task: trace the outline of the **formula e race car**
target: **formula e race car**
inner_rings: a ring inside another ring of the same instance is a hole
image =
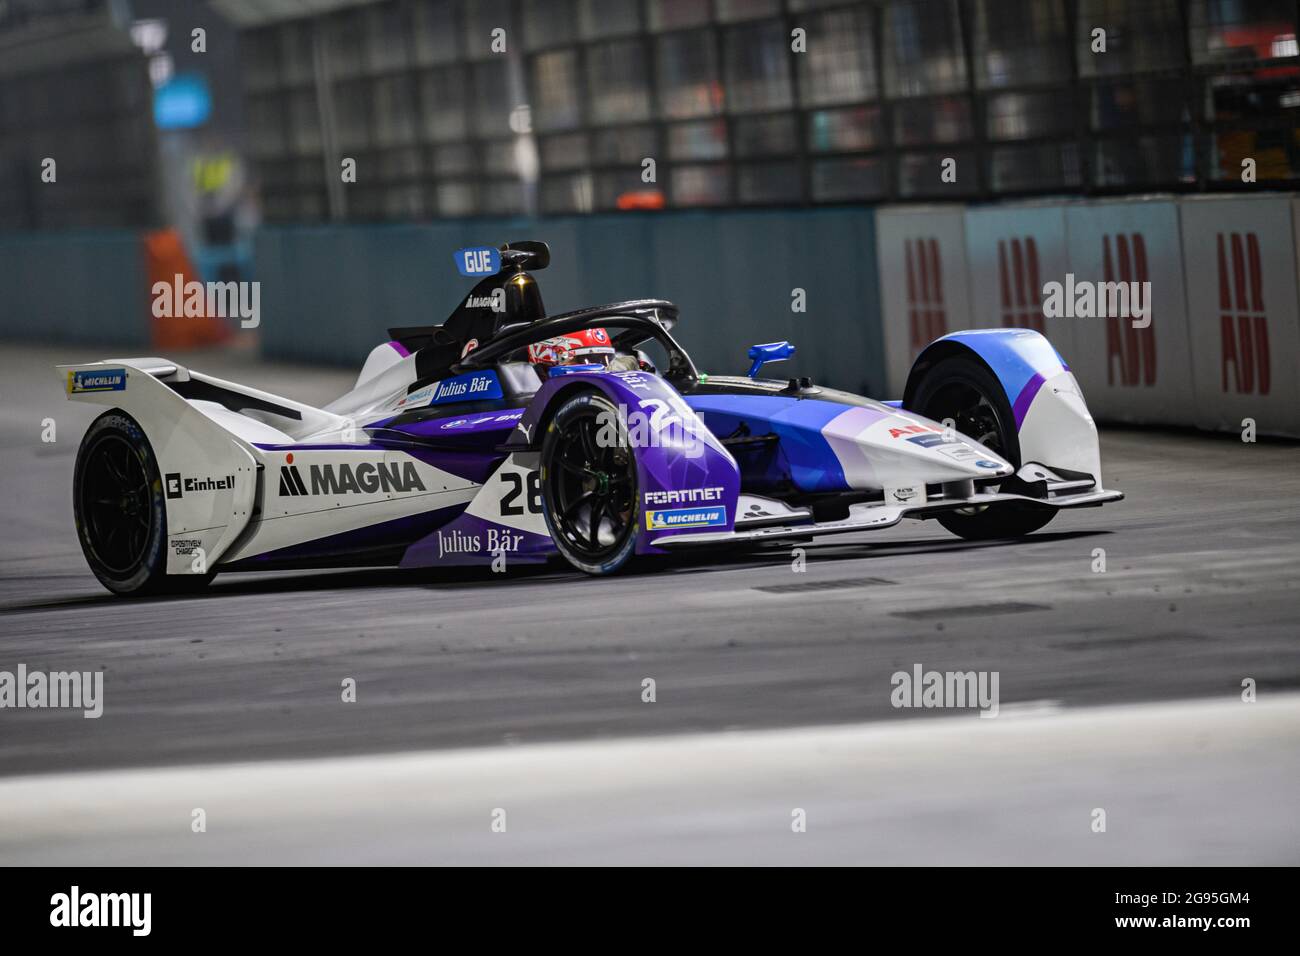
[[[441,326],[394,328],[366,360],[353,389],[322,408],[201,374],[162,358],[135,358],[59,367],[69,398],[111,406],[84,435],[75,466],[74,507],[80,543],[95,576],[114,593],[135,594],[203,585],[219,571],[388,565],[408,567],[545,561],[558,555],[589,575],[613,574],[634,557],[888,528],[905,518],[934,519],[964,539],[1023,536],[1042,527],[1062,508],[1097,506],[1123,496],[1102,486],[1097,432],[1074,377],[1048,340],[1031,330],[993,329],[954,333],[932,343],[916,358],[901,401],[880,402],[797,379],[760,378],[762,366],[793,354],[787,342],[752,347],[746,376],[705,375],[672,336],[679,309],[667,300],[641,299],[547,316],[533,275],[551,259],[544,242],[519,242],[456,252],[460,274],[482,278]]]

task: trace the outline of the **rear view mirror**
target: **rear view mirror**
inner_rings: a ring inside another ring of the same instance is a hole
[[[747,375],[752,379],[755,378],[764,364],[768,362],[786,360],[795,353],[795,346],[787,340],[778,342],[753,345],[747,355],[753,361]]]

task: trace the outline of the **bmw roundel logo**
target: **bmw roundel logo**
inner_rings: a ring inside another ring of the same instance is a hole
[[[1002,466],[991,461],[981,459],[976,461],[975,464],[978,467],[990,469],[996,469]]]
[[[604,343],[607,339],[607,335],[603,329],[595,329],[594,336],[597,341]]]

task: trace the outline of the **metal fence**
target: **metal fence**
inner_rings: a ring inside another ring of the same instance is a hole
[[[1256,187],[1293,188],[1300,180],[1300,66],[1296,0],[598,0],[387,0],[309,18],[256,26],[241,35],[252,147],[270,221],[373,220],[749,205],[788,206],[850,202],[1227,188],[1242,185],[1242,159],[1255,160]],[[345,156],[357,161],[357,182],[342,185],[339,164]],[[948,158],[955,160],[953,182],[940,176]]]
[[[152,92],[144,59],[115,20],[110,5],[101,0],[26,0],[0,4],[0,232],[43,229],[145,227],[157,225],[162,217],[158,188],[157,138],[152,115]]]

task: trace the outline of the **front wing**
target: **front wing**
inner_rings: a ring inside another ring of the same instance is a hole
[[[966,508],[1017,503],[1058,510],[1099,506],[1124,499],[1122,492],[1097,488],[1091,480],[1057,480],[1046,481],[1046,495],[1042,497],[1006,492],[978,492],[962,495],[940,493],[929,497],[926,501],[906,504],[865,502],[850,505],[848,518],[817,522],[806,509],[791,509],[778,502],[746,496],[734,531],[660,536],[654,540],[655,547],[669,551],[809,538],[816,536],[884,529],[896,525],[904,518],[929,518],[941,513]]]

